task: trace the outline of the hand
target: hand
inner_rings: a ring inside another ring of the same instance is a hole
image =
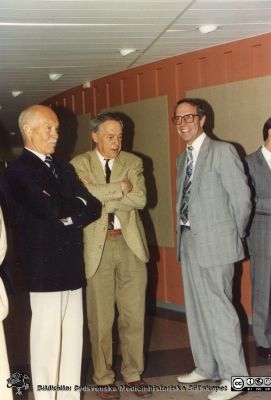
[[[124,181],[122,181],[121,184],[121,188],[123,193],[130,193],[128,192],[132,191],[133,187],[133,184],[128,180]]]
[[[84,184],[91,184],[92,183],[90,179],[87,177],[80,177],[81,182]]]

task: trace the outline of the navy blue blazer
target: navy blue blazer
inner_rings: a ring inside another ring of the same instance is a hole
[[[101,204],[98,199],[91,195],[80,181],[73,168],[69,163],[53,158],[58,176],[58,180],[54,177],[51,171],[41,159],[31,152],[24,149],[20,156],[6,171],[6,178],[15,202],[14,206],[19,233],[23,272],[29,291],[40,292],[71,290],[77,289],[85,285],[85,277],[83,255],[83,227],[99,218],[101,214]],[[67,217],[71,217],[74,224],[65,226],[60,220]],[[86,205],[80,198],[84,198]]]

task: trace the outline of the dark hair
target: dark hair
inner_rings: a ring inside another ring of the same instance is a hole
[[[119,122],[123,127],[123,125],[122,121],[116,113],[108,112],[101,112],[103,113],[99,113],[92,121],[91,119],[91,132],[95,132],[94,133],[98,131],[101,124],[107,121],[115,121]]]
[[[269,135],[268,132],[270,128],[271,130],[271,118],[268,118],[266,122],[264,123],[263,130],[263,138],[265,142],[267,140]]]
[[[187,103],[197,108],[197,113],[201,119],[205,114],[206,116],[206,112],[204,108],[203,101],[204,100],[193,98],[184,98],[178,101],[177,102],[174,108],[174,116],[175,118],[177,108],[180,104]]]

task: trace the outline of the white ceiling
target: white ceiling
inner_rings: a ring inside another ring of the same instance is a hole
[[[271,1],[260,0],[256,1],[248,0],[127,0],[0,0],[0,133],[18,132],[17,123],[18,115],[22,109],[28,105],[40,102],[60,92],[98,78],[123,70],[172,56],[265,33],[271,32]],[[217,24],[221,27],[215,32],[203,36],[197,29],[200,24]],[[122,48],[136,48],[138,52],[122,57],[118,51]],[[63,77],[55,82],[49,80],[48,73],[63,73]],[[21,90],[25,93],[14,99],[9,92],[13,90]],[[9,136],[12,141],[16,140],[17,134]]]

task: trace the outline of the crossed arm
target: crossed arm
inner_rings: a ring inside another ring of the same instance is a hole
[[[73,161],[73,164],[79,177],[90,193],[101,201],[107,212],[125,211],[129,211],[133,209],[143,209],[146,203],[146,195],[145,182],[143,174],[143,167],[141,159],[136,159],[130,167],[125,172],[126,177],[124,179],[117,182],[103,183],[94,182],[93,173],[91,177],[87,168]]]
[[[70,194],[64,196],[60,191],[49,188],[41,181],[38,174],[29,174],[24,171],[19,170],[15,171],[7,171],[7,179],[12,193],[15,200],[27,211],[39,218],[43,218],[54,224],[63,224],[68,216],[74,225],[80,227],[86,225],[100,217],[101,209],[101,203],[89,193],[80,182],[72,168],[70,168]],[[86,201],[84,202],[80,199],[82,198]]]

